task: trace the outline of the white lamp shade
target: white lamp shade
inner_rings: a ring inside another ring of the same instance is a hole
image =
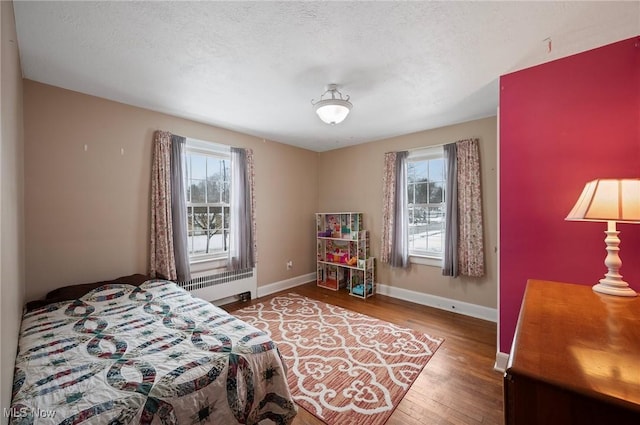
[[[329,99],[323,100],[315,104],[316,112],[320,119],[327,124],[337,124],[343,121],[349,113],[352,105],[348,101],[340,99]]]
[[[640,179],[598,179],[587,183],[584,188],[578,200],[565,220],[596,221],[613,221],[625,223],[640,223]]]

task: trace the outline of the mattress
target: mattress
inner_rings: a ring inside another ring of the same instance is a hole
[[[24,313],[15,368],[10,424],[222,424],[291,423],[297,411],[287,384],[286,367],[274,342],[264,333],[205,301],[194,297],[173,282],[162,280],[150,280],[138,286],[123,284],[105,284],[76,299],[48,304]]]

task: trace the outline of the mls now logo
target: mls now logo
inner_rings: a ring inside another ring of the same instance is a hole
[[[9,418],[24,418],[28,417],[41,418],[54,418],[56,414],[56,411],[50,410],[32,409],[22,405],[17,407],[3,408],[3,416]]]

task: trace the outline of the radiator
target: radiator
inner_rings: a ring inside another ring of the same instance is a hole
[[[187,281],[178,282],[178,285],[189,291],[192,295],[217,304],[222,304],[238,300],[234,296],[249,292],[252,299],[256,298],[257,288],[257,276],[255,266],[254,268],[232,271],[228,271],[201,273],[197,274]]]

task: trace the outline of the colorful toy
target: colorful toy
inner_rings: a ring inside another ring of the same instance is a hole
[[[334,259],[338,262],[342,263],[346,263],[348,259],[348,254],[337,250],[337,251],[334,255]]]
[[[347,264],[349,260],[348,255],[347,253],[343,252],[338,249],[337,249],[332,253],[328,252],[327,255],[327,261],[332,262],[340,263],[344,263]]]
[[[357,295],[360,296],[364,296],[365,287],[366,286],[362,284],[358,284],[352,288],[352,292]],[[367,294],[371,294],[373,289],[371,284],[366,284]]]

